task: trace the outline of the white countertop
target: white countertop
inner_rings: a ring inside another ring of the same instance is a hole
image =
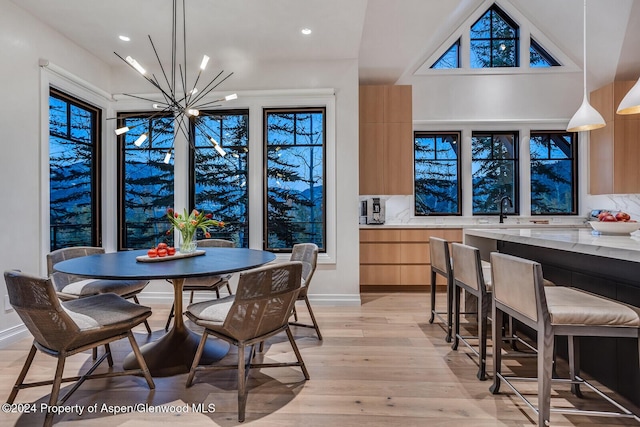
[[[495,223],[482,224],[474,223],[462,223],[424,224],[382,224],[378,225],[374,224],[360,224],[360,229],[466,229],[470,228],[487,229],[511,229],[534,228],[560,228],[564,229],[571,228],[589,228],[583,223],[570,224],[562,223],[537,224],[526,222],[520,223],[507,223],[503,224]]]
[[[495,229],[465,228],[464,233],[468,235],[495,240],[499,240],[573,252],[636,262],[640,262],[640,237],[637,232],[632,235],[602,235],[594,234],[590,228],[555,228]]]

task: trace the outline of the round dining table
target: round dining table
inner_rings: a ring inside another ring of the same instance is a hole
[[[146,250],[135,250],[92,255],[63,261],[55,265],[56,270],[69,274],[100,279],[135,279],[139,280],[170,279],[174,286],[175,320],[172,328],[160,338],[141,347],[144,358],[153,376],[168,376],[189,372],[201,336],[188,328],[185,324],[182,314],[183,310],[183,287],[185,278],[227,274],[257,267],[274,260],[276,256],[272,252],[242,248],[201,248],[197,256],[169,258],[161,260],[148,259]],[[223,358],[229,350],[229,344],[219,340],[209,339],[206,345],[201,364],[211,364]],[[125,358],[123,365],[124,369],[134,369],[139,366],[132,353]]]

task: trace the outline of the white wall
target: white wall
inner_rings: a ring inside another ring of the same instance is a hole
[[[0,106],[0,130],[2,134],[0,164],[0,200],[2,204],[0,211],[0,224],[4,225],[0,238],[0,270],[17,269],[36,274],[42,271],[40,235],[49,231],[41,229],[40,182],[40,85],[41,71],[38,64],[40,58],[46,58],[72,71],[82,78],[104,88],[109,89],[109,70],[102,63],[89,53],[80,49],[65,38],[40,23],[6,0],[0,0],[0,45],[2,49],[0,80],[2,99]],[[2,300],[0,306],[0,340],[10,337],[20,323],[14,312],[7,312],[6,288],[3,279],[0,286]]]
[[[135,76],[120,74],[123,69],[112,70],[106,65],[62,36],[43,25],[7,0],[0,0],[0,43],[2,50],[0,73],[3,101],[0,105],[0,129],[2,133],[0,164],[0,199],[3,203],[0,212],[0,222],[4,225],[0,240],[1,247],[0,270],[17,269],[34,274],[41,274],[47,269],[42,260],[48,249],[41,244],[41,236],[49,231],[42,226],[43,215],[49,215],[41,200],[42,175],[48,170],[40,164],[41,152],[41,123],[46,123],[47,117],[41,117],[41,82],[41,70],[38,64],[39,58],[44,58],[95,86],[111,93],[138,90],[149,93],[149,87],[140,88]],[[293,64],[273,63],[255,64],[237,73],[225,90],[334,88],[336,111],[336,232],[336,263],[319,265],[311,294],[317,294],[316,299],[332,303],[359,304],[358,241],[357,201],[358,197],[358,171],[353,159],[358,159],[358,88],[357,61],[353,59],[324,63],[313,62]],[[3,280],[0,289],[0,345],[11,342],[14,333],[20,330],[20,320],[5,302],[6,288]],[[113,173],[107,175],[106,197],[113,197],[115,181]],[[115,150],[115,139],[107,135],[106,146]],[[105,206],[115,206],[115,200],[105,200]],[[113,227],[105,225],[107,232],[113,232]],[[118,82],[117,87],[111,88],[111,81]]]

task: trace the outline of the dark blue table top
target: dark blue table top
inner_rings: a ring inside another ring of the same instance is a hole
[[[276,259],[273,253],[264,251],[242,248],[200,248],[206,251],[204,255],[159,262],[140,262],[135,260],[137,256],[146,255],[146,250],[127,251],[93,255],[66,260],[55,265],[55,269],[62,272],[87,277],[106,279],[163,279],[196,277],[229,273],[245,270],[260,266]]]

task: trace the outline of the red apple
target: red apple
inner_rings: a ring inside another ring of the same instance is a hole
[[[603,217],[610,214],[610,212],[608,211],[601,211],[597,216],[598,220],[601,221]]]
[[[630,216],[628,213],[620,211],[621,212],[616,213],[615,218],[619,221],[628,221],[630,220]]]
[[[600,221],[605,222],[617,222],[616,217],[609,213],[601,218]]]

